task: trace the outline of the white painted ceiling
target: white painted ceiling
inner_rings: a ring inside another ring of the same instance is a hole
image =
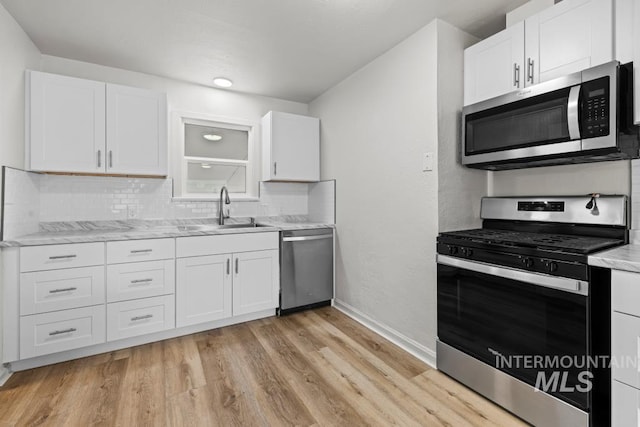
[[[214,76],[226,76],[234,81],[233,90],[303,102],[308,102],[437,17],[481,38],[504,28],[504,16],[506,12],[524,4],[527,0],[0,0],[44,54],[62,57],[162,76],[209,86]]]

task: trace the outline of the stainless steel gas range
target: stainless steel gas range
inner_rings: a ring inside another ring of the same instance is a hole
[[[627,243],[627,197],[594,195],[583,197],[549,197],[483,198],[481,209],[483,228],[440,233],[437,244],[438,280],[437,300],[438,316],[437,366],[440,370],[489,398],[534,425],[549,427],[590,426],[608,426],[610,417],[610,270],[591,267],[587,264],[588,254]]]

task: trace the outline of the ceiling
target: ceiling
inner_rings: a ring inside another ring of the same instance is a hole
[[[213,76],[226,76],[234,81],[233,90],[307,103],[437,17],[481,38],[503,29],[505,13],[523,4],[527,0],[107,0],[0,0],[41,51],[45,54],[162,76],[208,86],[212,85]]]

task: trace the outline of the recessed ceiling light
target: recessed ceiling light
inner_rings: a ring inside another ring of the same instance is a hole
[[[211,165],[206,163],[202,163],[201,166],[202,168],[207,169],[211,168]]]
[[[222,136],[221,135],[213,134],[205,134],[204,133],[203,138],[209,141],[218,141],[222,140]]]
[[[220,77],[218,77],[213,80],[214,85],[225,88],[231,87],[233,84],[234,83],[230,80],[226,78]]]

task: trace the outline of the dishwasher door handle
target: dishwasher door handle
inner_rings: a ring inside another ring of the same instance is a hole
[[[304,241],[318,240],[325,239],[329,239],[333,238],[333,234],[327,234],[323,235],[302,236],[296,237],[286,237],[282,238],[283,242]]]

